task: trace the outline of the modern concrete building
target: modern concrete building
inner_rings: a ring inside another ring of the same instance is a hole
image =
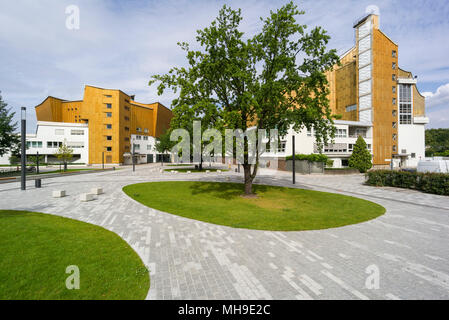
[[[327,73],[330,89],[330,107],[333,113],[341,116],[341,120],[335,121],[337,132],[335,141],[331,142],[324,148],[323,153],[334,159],[334,167],[346,166],[357,136],[361,134],[372,151],[374,167],[389,167],[392,160],[395,167],[415,167],[420,159],[425,159],[425,126],[429,121],[425,114],[425,99],[419,92],[417,88],[417,79],[412,74],[399,68],[399,46],[379,29],[379,17],[374,14],[369,14],[360,19],[354,24],[355,36],[355,45],[340,57],[341,65],[335,66],[332,71]],[[305,154],[317,152],[313,144],[313,133],[302,132],[297,135],[296,144],[296,152]],[[282,143],[286,146],[279,151],[285,151],[285,155],[291,155],[291,131]]]

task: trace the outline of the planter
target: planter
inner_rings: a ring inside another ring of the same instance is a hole
[[[321,162],[313,162],[306,160],[295,160],[295,171],[296,173],[305,174],[322,174],[324,173],[325,163]],[[286,171],[292,171],[293,164],[293,160],[286,160],[285,167]]]

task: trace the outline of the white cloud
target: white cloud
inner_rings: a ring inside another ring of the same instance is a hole
[[[69,99],[81,99],[85,84],[120,89],[130,94],[136,94],[137,100],[144,102],[159,101],[169,106],[173,97],[171,92],[158,98],[155,87],[147,87],[151,75],[167,72],[170,67],[185,64],[184,53],[175,45],[179,40],[194,44],[197,30],[208,26],[225,2],[234,8],[242,8],[243,17],[242,28],[249,35],[260,29],[259,16],[266,17],[269,13],[287,2],[279,0],[214,1],[204,0],[178,0],[158,1],[136,0],[131,1],[119,0],[16,0],[12,1],[0,1],[0,88],[4,100],[17,110],[23,105],[29,107],[30,129],[34,130],[35,119],[33,107],[39,103],[48,95]],[[419,83],[449,83],[448,61],[449,43],[447,39],[449,3],[443,0],[439,1],[403,0],[397,1],[379,0],[373,2],[380,9],[382,30],[399,45],[400,67],[419,75]],[[354,39],[353,22],[365,13],[366,7],[373,4],[372,0],[329,1],[325,0],[306,0],[296,2],[307,14],[300,17],[299,22],[311,26],[322,25],[332,37],[329,46],[342,53],[353,45]],[[65,7],[74,4],[80,7],[80,29],[70,31],[65,26]],[[427,90],[437,89],[428,85]]]
[[[449,110],[449,83],[446,84],[441,86],[434,93],[432,92],[425,92],[421,93],[426,97],[426,107],[430,108],[432,107],[441,106],[445,105]]]

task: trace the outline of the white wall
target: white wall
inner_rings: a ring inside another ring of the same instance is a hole
[[[409,125],[398,125],[398,153],[402,153],[402,150],[406,149],[406,153],[410,155],[405,164],[408,167],[416,167],[419,160],[424,160],[425,156],[425,126],[422,124],[413,124]],[[411,158],[412,153],[416,154],[415,158]]]

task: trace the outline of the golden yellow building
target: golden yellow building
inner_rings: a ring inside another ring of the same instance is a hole
[[[172,116],[172,111],[159,103],[145,104],[134,101],[134,97],[125,93],[120,90],[106,89],[89,86],[85,86],[83,100],[77,101],[68,101],[52,97],[47,98],[35,108],[38,121],[74,123],[84,123],[89,125],[89,164],[100,164],[104,162],[108,164],[124,164],[132,151],[132,138],[148,140],[148,137],[158,137],[169,127]]]
[[[385,166],[396,160],[403,163],[412,163],[424,157],[424,124],[428,123],[425,113],[425,103],[424,98],[419,92],[416,86],[416,80],[411,73],[401,70],[398,65],[399,50],[398,45],[379,29],[379,16],[374,14],[369,14],[355,23],[355,45],[340,57],[341,65],[336,67],[327,74],[330,87],[330,105],[333,112],[342,116],[342,120],[372,123],[373,157],[373,165],[378,166]]]

